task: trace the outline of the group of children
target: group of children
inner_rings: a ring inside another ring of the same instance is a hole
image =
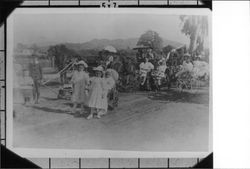
[[[72,114],[75,114],[77,105],[80,104],[81,106],[81,110],[82,114],[85,106],[90,108],[90,113],[87,118],[88,119],[94,118],[95,114],[97,118],[101,118],[101,116],[106,114],[107,113],[108,105],[108,94],[110,91],[115,85],[115,81],[112,77],[110,71],[104,71],[103,67],[99,66],[93,69],[95,72],[95,76],[94,76],[90,78],[88,74],[85,70],[87,68],[87,64],[83,61],[79,61],[76,65],[77,66],[77,70],[75,70],[72,77],[71,82],[73,86],[72,103],[73,103]]]

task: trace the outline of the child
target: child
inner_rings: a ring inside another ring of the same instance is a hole
[[[154,65],[152,63],[148,61],[148,58],[146,58],[145,57],[144,62],[143,61],[140,65],[140,72],[142,79],[141,85],[144,85],[145,81],[146,83],[147,76],[150,71],[154,69]]]
[[[23,78],[21,79],[20,86],[21,92],[23,96],[24,101],[24,105],[26,105],[28,102],[29,104],[32,96],[33,90],[33,80],[29,74],[29,71],[28,70],[24,70],[23,73]]]
[[[105,74],[105,81],[107,89],[107,93],[105,93],[107,98],[108,98],[108,107],[109,105],[112,109],[114,108],[116,103],[115,102],[117,98],[116,97],[115,82],[114,78],[112,76],[111,69],[108,69]],[[106,112],[102,112],[105,113],[108,111],[106,109]]]
[[[167,68],[166,64],[167,63],[163,60],[159,62],[159,66],[157,68],[157,77],[156,75],[157,81],[157,85],[160,86],[161,85],[161,81],[164,77],[165,79],[165,72]]]
[[[176,73],[176,77],[178,77],[187,72],[189,72],[189,73],[193,71],[193,65],[190,60],[190,55],[189,54],[185,54],[184,56],[184,60],[182,65],[181,66],[181,70],[180,71]]]
[[[105,76],[105,81],[107,85],[108,86],[106,86],[108,91],[110,91],[115,85],[115,81],[111,75],[111,71],[106,71]]]
[[[73,105],[72,112],[70,113],[75,114],[76,112],[77,104],[80,104],[81,106],[81,110],[83,113],[84,105],[86,105],[87,97],[87,93],[86,89],[89,82],[89,76],[84,70],[87,66],[87,64],[83,61],[79,61],[77,64],[78,70],[76,71],[74,71],[71,81],[71,82],[73,85],[73,90],[72,99]]]
[[[96,75],[95,77],[91,78],[90,83],[89,92],[89,96],[88,105],[90,108],[90,115],[86,118],[89,119],[93,118],[95,112],[96,110],[97,118],[101,118],[101,115],[105,114],[105,113],[107,110],[108,105],[107,104],[107,88],[104,79],[102,78],[103,68],[100,66],[96,67],[98,68],[94,68]]]

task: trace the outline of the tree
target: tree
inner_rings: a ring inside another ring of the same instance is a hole
[[[34,50],[33,51],[33,53],[37,53],[39,50],[39,48],[35,43],[31,45],[30,49]]]
[[[151,47],[154,51],[160,51],[162,49],[163,41],[162,39],[157,32],[150,30],[141,35],[137,43],[138,47],[140,45],[147,46]]]
[[[180,18],[182,24],[182,28],[181,32],[190,37],[189,53],[191,53],[198,50],[198,51],[202,51],[204,48],[204,40],[205,38],[208,34],[208,20],[207,16],[191,16],[182,15]]]
[[[68,60],[69,60],[73,57],[77,55],[75,51],[67,48],[65,45],[57,45],[53,46],[50,46],[48,50],[48,54],[49,58],[54,57],[55,61],[55,66],[60,70],[62,70],[66,65]]]
[[[68,63],[68,61],[77,55],[75,51],[67,48],[65,45],[56,45],[54,46],[50,46],[48,50],[48,57],[55,62],[55,66],[57,67],[59,71],[63,69]],[[65,74],[61,74],[61,82],[64,82],[65,80]]]

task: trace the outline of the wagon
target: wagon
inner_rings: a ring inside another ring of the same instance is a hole
[[[65,99],[70,100],[73,92],[73,88],[72,84],[64,84],[63,86],[59,88],[59,90],[57,98],[60,99]]]

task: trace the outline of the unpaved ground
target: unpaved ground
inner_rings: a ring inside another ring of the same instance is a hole
[[[83,117],[75,117],[67,113],[70,106],[70,102],[66,100],[57,100],[55,94],[47,89],[42,89],[42,97],[40,103],[36,105],[25,106],[21,105],[15,105],[16,116],[14,119],[14,146],[19,147],[46,148],[95,149],[150,151],[207,151],[208,145],[209,115],[209,99],[207,91],[194,94],[188,93],[180,93],[173,91],[163,91],[157,94],[153,93],[143,92],[120,94],[120,101],[119,106],[115,111],[111,111],[100,119],[95,119],[87,120]]]

